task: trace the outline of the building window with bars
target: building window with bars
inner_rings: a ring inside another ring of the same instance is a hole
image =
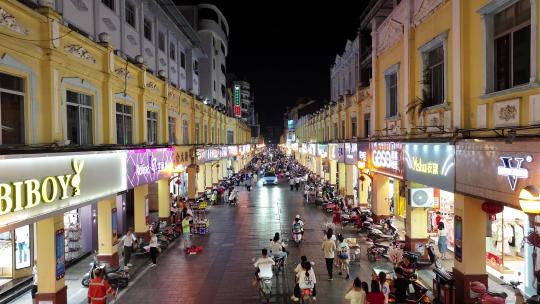
[[[144,30],[144,36],[147,40],[152,41],[153,32],[152,28],[153,29],[152,23],[150,20],[146,19],[144,19],[144,27],[143,32]]]
[[[386,118],[395,118],[398,114],[398,65],[394,65],[385,72],[386,99]]]
[[[136,28],[136,9],[134,5],[132,3],[126,2],[125,11],[125,17],[126,23],[127,23],[133,27]]]
[[[182,144],[187,145],[185,144],[189,144],[189,128],[188,121],[186,120],[182,120]]]
[[[356,137],[357,135],[357,117],[351,117],[351,137]]]
[[[67,138],[72,144],[81,145],[89,145],[93,144],[93,105],[92,96],[72,91],[66,91],[67,107],[66,106],[67,114]]]
[[[132,144],[132,116],[133,118],[132,106],[116,103],[116,126],[117,144],[125,145]]]

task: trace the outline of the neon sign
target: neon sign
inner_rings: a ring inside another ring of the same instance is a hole
[[[524,158],[522,157],[513,157],[505,156],[499,157],[503,165],[497,167],[497,173],[499,176],[503,176],[507,177],[511,190],[515,191],[518,179],[528,179],[529,175],[528,169],[521,167],[524,161],[529,163],[533,161],[532,156],[529,155]]]
[[[403,157],[402,158],[403,150],[403,146],[401,143],[389,142],[371,142],[370,145],[371,155],[370,159],[371,167],[373,171],[385,174],[399,178],[403,178],[403,169],[402,165]]]

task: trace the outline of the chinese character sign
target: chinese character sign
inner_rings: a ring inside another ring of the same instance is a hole
[[[173,164],[173,160],[174,148],[161,148],[157,149],[140,149],[127,151],[127,170],[128,188],[133,188],[143,184],[147,184],[167,176],[166,168],[172,168]]]
[[[373,171],[398,178],[403,178],[403,144],[394,142],[371,142],[370,145],[370,167]]]

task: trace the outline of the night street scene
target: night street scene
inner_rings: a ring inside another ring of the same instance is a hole
[[[329,1],[119,0],[0,0],[0,304],[255,304],[259,303],[384,304],[540,304],[540,0],[379,0]]]

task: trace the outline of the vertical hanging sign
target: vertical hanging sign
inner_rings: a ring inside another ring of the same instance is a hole
[[[241,117],[240,102],[240,86],[238,85],[234,85],[234,112],[236,117]]]

